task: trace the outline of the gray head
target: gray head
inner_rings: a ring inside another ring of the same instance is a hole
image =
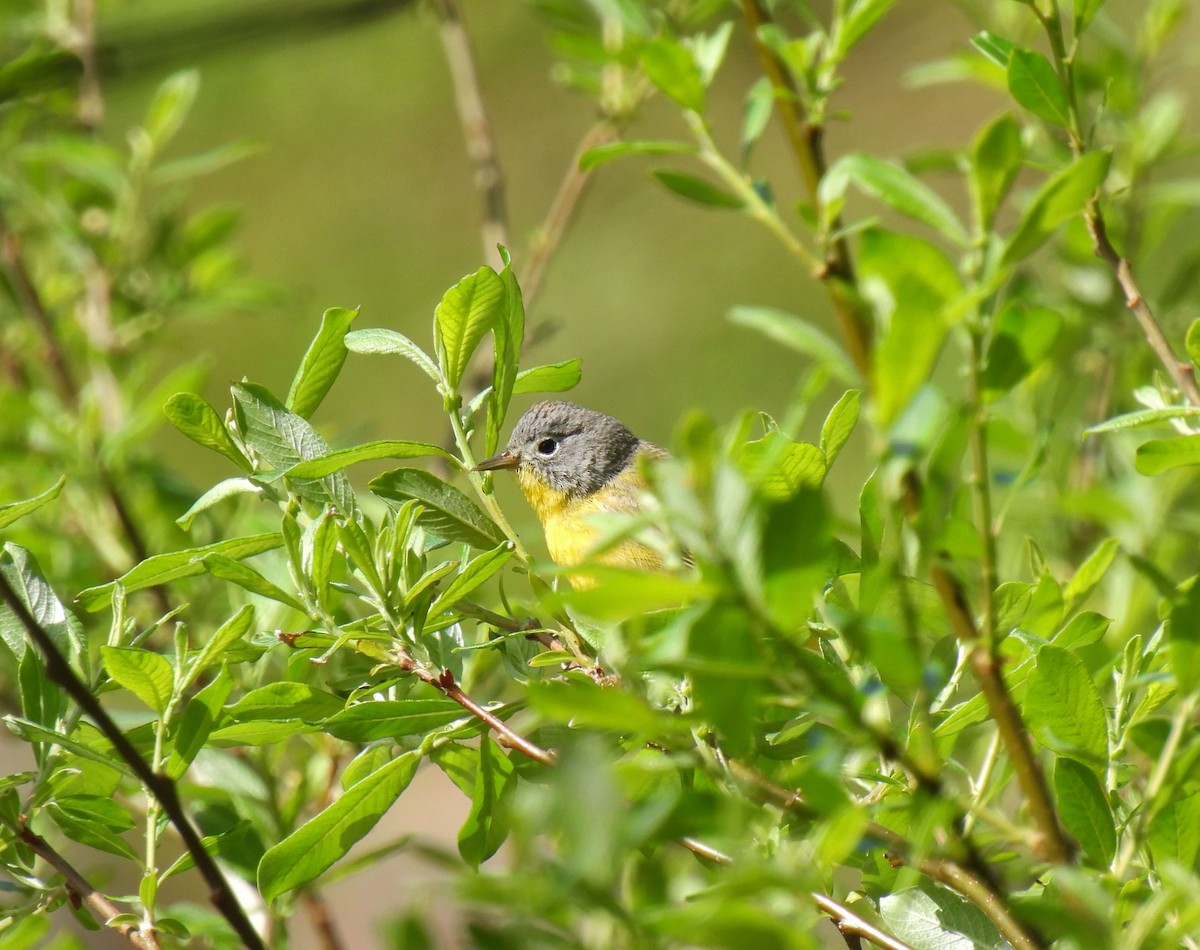
[[[587,495],[599,489],[626,468],[642,442],[616,418],[564,401],[545,401],[535,405],[524,414],[514,428],[504,452],[479,464],[477,470],[528,467],[553,489],[574,495]]]

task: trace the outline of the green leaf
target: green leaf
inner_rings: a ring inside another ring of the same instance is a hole
[[[352,786],[322,812],[266,852],[258,865],[258,886],[265,900],[270,901],[288,891],[314,880],[348,852],[378,821],[410,783],[420,762],[420,756],[413,751],[402,755]]]
[[[320,731],[320,727],[296,718],[285,720],[253,720],[230,723],[214,730],[209,736],[209,746],[216,748],[236,748],[242,746],[266,746],[277,745],[292,737],[302,735],[310,735]]]
[[[509,822],[509,800],[516,784],[514,765],[489,735],[483,734],[477,750],[469,750],[477,763],[473,785],[471,810],[458,835],[459,852],[468,865],[477,870],[482,862],[493,856],[507,837]],[[459,745],[442,748],[464,748]]]
[[[309,347],[293,380],[285,403],[289,410],[306,419],[310,418],[323,400],[339,374],[347,356],[347,350],[343,342],[350,326],[358,315],[358,310],[332,308],[325,311],[318,331]]]
[[[823,177],[819,189],[819,197],[823,203],[840,206],[848,184],[853,183],[864,192],[885,202],[899,213],[924,223],[955,243],[965,246],[969,243],[969,238],[950,206],[936,193],[901,166],[866,153],[849,153],[834,163]]]
[[[253,689],[238,700],[227,712],[232,718],[239,721],[256,721],[265,720],[284,721],[297,719],[312,723],[319,723],[341,712],[344,707],[344,701],[336,695],[303,683],[286,681],[278,681]]]
[[[742,199],[707,181],[691,174],[670,169],[655,169],[652,173],[667,189],[684,198],[699,204],[716,208],[740,209],[745,206]]]
[[[218,553],[213,553],[205,556],[202,561],[205,570],[213,576],[233,583],[252,593],[281,603],[307,616],[307,609],[293,596],[265,578],[262,574],[245,564]]]
[[[1179,418],[1192,418],[1200,416],[1200,407],[1189,406],[1175,406],[1166,408],[1141,410],[1121,415],[1086,429],[1084,435],[1096,434],[1157,425]]]
[[[48,635],[60,653],[86,674],[88,655],[86,638],[78,620],[68,612],[50,585],[46,582],[32,553],[18,545],[8,541],[0,552],[0,572],[36,621]],[[0,636],[20,661],[30,646],[26,628],[5,602],[0,602]]]
[[[203,557],[211,553],[218,553],[239,560],[280,547],[284,541],[279,533],[266,533],[247,537],[237,538],[148,558],[113,582],[84,590],[76,599],[89,611],[99,610],[109,600],[115,585],[119,584],[128,592],[155,586],[185,577],[204,573]]]
[[[371,328],[347,333],[343,342],[348,351],[361,354],[395,354],[402,355],[423,370],[431,379],[440,384],[443,380],[438,367],[425,351],[407,337],[396,331],[383,328]]]
[[[281,473],[289,478],[310,479],[323,477],[362,461],[385,459],[407,459],[425,457],[437,457],[458,464],[458,459],[452,454],[439,446],[429,443],[413,441],[383,440],[366,443],[301,462]]]
[[[126,763],[106,748],[102,750],[94,747],[81,739],[69,736],[59,731],[20,717],[9,715],[2,718],[12,732],[26,742],[43,742],[60,747],[78,756],[98,763],[127,775],[132,775]]]
[[[659,155],[681,153],[691,154],[697,151],[697,146],[691,143],[668,141],[617,141],[596,146],[581,155],[579,162],[580,171],[588,171],[613,159],[631,154],[650,155]]]
[[[469,715],[458,703],[444,699],[425,700],[379,700],[357,703],[347,707],[324,722],[323,729],[339,739],[354,742],[370,742],[382,739],[425,734],[434,729],[461,719]]]
[[[451,608],[474,591],[502,569],[515,552],[511,542],[507,542],[499,547],[479,555],[466,564],[463,568],[437,597],[429,609],[429,617],[435,617],[440,613]]]
[[[485,266],[474,273],[466,276],[446,292],[435,311],[435,348],[444,377],[451,390],[457,390],[469,362],[480,341],[492,328],[503,309],[506,296],[505,285],[492,269]]]
[[[370,490],[380,497],[394,501],[404,502],[414,499],[424,507],[418,519],[420,524],[446,540],[463,542],[482,549],[493,548],[504,541],[503,533],[466,495],[429,473],[418,469],[402,468],[380,475],[369,484]]]
[[[216,727],[222,715],[221,707],[228,698],[233,686],[233,679],[223,667],[216,677],[203,689],[187,701],[177,724],[173,725],[172,734],[173,743],[165,771],[166,775],[175,781],[181,778],[200,751],[206,746],[208,738]]]
[[[1112,863],[1116,847],[1116,835],[1113,814],[1101,784],[1092,770],[1069,758],[1058,757],[1054,771],[1054,785],[1059,814],[1067,830],[1079,843],[1083,850],[1096,866],[1106,868]]]
[[[851,390],[845,393],[832,408],[823,423],[820,439],[820,447],[825,457],[826,470],[832,466],[852,432],[858,420],[861,397],[861,391]]]
[[[699,67],[691,51],[677,41],[665,38],[650,41],[642,47],[640,55],[641,66],[652,83],[660,90],[684,108],[696,113],[703,113],[705,108],[706,92],[704,81]]]
[[[206,670],[212,666],[221,662],[229,648],[244,637],[253,626],[255,618],[255,608],[251,605],[245,605],[232,617],[221,625],[190,662],[181,688],[189,686]]]
[[[813,359],[818,365],[827,369],[833,377],[848,385],[855,385],[863,379],[838,342],[814,325],[788,313],[770,308],[740,306],[732,309],[729,314],[730,322],[757,330],[769,338]]]
[[[264,387],[250,383],[237,383],[232,388],[240,431],[247,445],[252,448],[270,465],[282,472],[304,461],[330,455],[330,447],[306,419],[288,410]],[[320,479],[288,478],[302,497],[319,504],[332,504],[345,514],[354,513],[356,505],[353,491],[347,478],[340,471]]]
[[[549,721],[618,733],[657,736],[668,734],[686,734],[690,726],[687,718],[669,714],[655,708],[642,697],[629,692],[602,687],[592,682],[579,679],[565,682],[548,681],[531,683],[525,690],[531,708]]]
[[[1020,170],[1024,156],[1024,149],[1018,124],[1010,114],[1004,113],[986,126],[973,142],[969,172],[969,181],[973,211],[977,227],[982,234],[992,227],[997,210],[1013,184]]]
[[[174,675],[171,665],[164,657],[140,648],[105,646],[100,648],[103,664],[110,677],[121,686],[135,694],[139,699],[161,717],[171,699],[174,680]]]
[[[835,60],[841,60],[849,50],[860,41],[890,9],[897,0],[860,0],[852,5],[836,34],[838,40],[835,55]]]
[[[1032,254],[1051,236],[1058,227],[1083,210],[1105,181],[1111,159],[1111,153],[1107,151],[1094,151],[1086,154],[1054,175],[1040,188],[1029,206],[1024,212],[1002,255],[1002,265],[1013,265]]]
[[[176,519],[176,524],[185,531],[189,530],[199,514],[227,498],[243,494],[261,494],[262,487],[249,479],[242,477],[224,479],[208,490],[182,515]]]
[[[971,44],[989,60],[994,64],[1006,70],[1012,54],[1016,47],[1012,42],[987,31],[983,31],[971,38]]]
[[[929,380],[949,328],[948,308],[962,298],[963,288],[953,265],[937,247],[918,238],[879,229],[869,229],[862,236],[860,263],[862,278],[885,318],[885,329],[877,346],[873,368],[876,419],[881,427],[887,428]]]
[[[493,454],[498,446],[501,427],[507,414],[518,375],[519,362],[524,339],[525,312],[522,294],[510,261],[506,257],[504,267],[499,276],[505,292],[503,308],[493,327],[494,353],[491,394],[488,406],[485,441],[487,455]]]
[[[744,444],[738,453],[738,463],[750,482],[768,499],[776,501],[788,498],[804,487],[819,488],[823,483],[828,467],[827,457],[821,448],[810,443],[794,441],[777,430],[773,430],[760,439]]]
[[[1137,447],[1135,458],[1135,466],[1138,472],[1144,475],[1152,476],[1178,467],[1200,465],[1200,434],[1195,434],[1167,439],[1151,440]]]
[[[233,441],[220,417],[208,402],[194,393],[179,393],[169,398],[164,406],[164,413],[169,421],[183,434],[197,443],[221,454],[245,471],[253,471],[253,466]]]
[[[56,483],[41,493],[31,498],[16,502],[10,503],[0,506],[0,529],[5,528],[58,497],[66,481],[66,475],[59,477]]]
[[[537,366],[517,373],[512,390],[514,395],[521,394],[568,391],[576,386],[580,380],[582,372],[580,359],[571,359],[557,363]]]
[[[1008,392],[1043,363],[1057,341],[1062,325],[1062,319],[1057,312],[1039,306],[1024,311],[1015,303],[1005,307],[997,320],[987,349],[985,369],[981,381],[984,401],[993,401]]]
[[[775,90],[767,76],[761,76],[751,87],[746,97],[741,146],[743,168],[747,165],[750,152],[760,139],[768,124],[773,111],[775,100]]]
[[[1189,870],[1194,870],[1200,849],[1200,793],[1193,793],[1166,806],[1151,819],[1148,829],[1148,842],[1156,864],[1160,867],[1169,862],[1176,863]]]
[[[66,796],[46,804],[45,809],[65,835],[73,840],[92,848],[136,861],[138,857],[129,844],[119,836],[120,832],[134,827],[133,820],[121,806],[106,797],[82,796]]]
[[[1109,537],[1102,541],[1079,567],[1063,592],[1063,596],[1067,611],[1072,611],[1079,606],[1101,581],[1111,565],[1120,548],[1120,540],[1115,537]]]
[[[1170,649],[1171,662],[1170,669],[1181,693],[1191,693],[1200,683],[1200,578],[1194,577],[1180,586],[1179,596],[1171,610],[1166,628]]]
[[[1096,14],[1104,4],[1105,0],[1075,0],[1074,7],[1074,25],[1073,32],[1077,38],[1087,29]]]
[[[1043,744],[1060,755],[1076,759],[1091,768],[1107,763],[1108,749],[1107,715],[1098,690],[1082,661],[1072,653],[1056,646],[1046,645],[1038,651],[1035,668],[1028,681],[1024,706],[1024,713],[1034,733]]]
[[[1185,347],[1192,362],[1196,365],[1200,365],[1200,319],[1196,319],[1189,326],[1185,339]]]
[[[883,895],[879,901],[879,912],[888,930],[901,940],[926,950],[1000,950],[1009,946],[983,912],[964,898],[948,889],[932,885],[918,886]]]
[[[1038,52],[1021,48],[1014,48],[1007,64],[1007,82],[1010,93],[1017,102],[1043,120],[1064,127],[1069,124],[1069,109],[1067,96],[1055,68],[1045,56]]]
[[[144,129],[154,145],[156,151],[160,150],[170,141],[181,126],[193,103],[199,87],[199,73],[193,69],[179,72],[167,78],[156,91],[144,121]]]
[[[696,711],[713,726],[722,740],[722,747],[734,755],[742,755],[749,751],[755,730],[755,713],[762,682],[766,681],[767,671],[759,664],[756,634],[744,612],[729,606],[716,604],[709,607],[693,621],[688,634],[688,659],[695,666],[691,671],[693,699]]]

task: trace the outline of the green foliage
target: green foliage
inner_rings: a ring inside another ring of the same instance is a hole
[[[30,946],[78,892],[47,859],[47,843],[107,882],[137,879],[137,892],[107,895],[118,914],[74,907],[85,923],[154,931],[161,946],[247,942],[231,903],[254,886],[278,935],[300,899],[411,844],[375,831],[424,768],[463,802],[456,855],[414,848],[448,868],[459,943],[482,946],[817,946],[816,917],[856,915],[915,947],[1180,946],[1200,932],[1200,736],[1200,602],[1191,474],[1170,471],[1200,464],[1199,396],[1172,350],[1200,358],[1200,329],[1143,294],[1140,274],[1170,243],[1191,178],[1157,189],[1165,164],[1188,151],[1177,99],[1159,97],[1155,58],[1177,21],[1169,3],[1150,4],[1130,37],[1100,2],[1002,5],[956,59],[924,74],[981,79],[1007,91],[1008,106],[940,163],[860,152],[828,157],[822,147],[846,60],[893,6],[891,0],[839,0],[823,15],[757,3],[579,4],[541,3],[564,78],[623,132],[650,96],[679,119],[683,137],[611,141],[582,153],[579,174],[654,156],[653,177],[716,229],[740,218],[765,228],[838,312],[838,336],[815,325],[805,297],[792,312],[746,304],[730,318],[796,358],[797,396],[781,411],[719,421],[696,411],[679,422],[668,458],[647,462],[640,509],[598,515],[596,551],[579,566],[539,562],[476,463],[502,445],[520,396],[570,391],[582,378],[578,357],[523,368],[527,314],[519,253],[469,272],[442,295],[427,340],[357,324],[357,310],[326,310],[284,396],[243,377],[220,409],[200,397],[195,367],[150,384],[159,322],[262,299],[232,266],[208,282],[213,254],[228,262],[228,221],[187,211],[157,187],[216,160],[162,160],[198,90],[194,73],[167,79],[122,153],[73,123],[79,60],[37,36],[0,65],[0,141],[0,177],[6,418],[30,418],[30,435],[6,432],[0,520],[0,689],[10,733],[30,748],[30,768],[0,777],[0,864],[6,879],[4,945]],[[410,414],[386,440],[327,439],[320,406],[365,355],[399,356],[422,371],[446,418],[443,444],[409,438]],[[229,477],[189,493],[145,441],[164,422],[220,459]],[[780,115],[805,198],[785,208],[751,164]],[[718,103],[737,48],[753,44],[765,71],[749,88],[743,125],[729,131]],[[229,900],[210,912],[168,902],[162,884],[195,873]],[[664,571],[637,571],[604,558],[631,538],[660,554]],[[168,824],[198,837],[173,864],[163,859]],[[1195,278],[1185,253],[1169,284],[1179,311]],[[413,946],[429,934],[419,907],[395,929]],[[361,485],[351,468],[402,461]],[[245,889],[215,886],[211,874],[239,877]]]

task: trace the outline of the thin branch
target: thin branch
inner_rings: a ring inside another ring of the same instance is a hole
[[[86,904],[103,924],[122,913],[105,895],[95,889],[77,869],[73,866],[45,839],[25,826],[18,831],[21,841],[57,871],[62,876],[74,902]],[[142,930],[130,923],[121,923],[109,928],[121,934],[135,946],[147,950],[159,950],[160,946],[153,931]]]
[[[847,907],[825,895],[814,892],[811,896],[818,907],[831,918],[843,936],[852,936],[867,940],[886,950],[915,950],[910,945],[886,933],[856,914]]]
[[[719,850],[695,838],[685,835],[677,840],[678,844],[688,850],[716,864],[729,865],[733,863],[733,859]]]
[[[603,119],[592,126],[577,145],[570,165],[548,211],[546,218],[533,239],[522,274],[521,285],[524,304],[528,309],[540,290],[548,263],[553,253],[558,247],[577,206],[592,178],[591,171],[580,168],[580,159],[590,149],[620,139],[618,129],[610,119]]]
[[[824,151],[824,127],[811,121],[802,108],[802,100],[787,67],[759,35],[760,28],[772,22],[770,13],[762,0],[742,0],[743,13],[752,36],[762,69],[773,88],[775,106],[800,172],[810,203],[817,204],[819,186],[827,167]],[[843,339],[856,366],[869,379],[872,326],[858,299],[855,270],[845,237],[836,237],[827,243],[825,266],[818,275],[826,287],[836,312]],[[840,233],[840,223],[836,218],[831,225],[832,234]]]
[[[70,697],[87,714],[149,793],[153,795],[176,830],[210,889],[210,900],[239,936],[245,946],[254,950],[266,950],[264,942],[249,920],[220,869],[204,846],[199,835],[184,810],[174,781],[152,769],[82,681],[77,676],[48,633],[35,618],[4,576],[0,573],[0,597],[14,613],[44,657],[47,675],[65,690]]]
[[[31,320],[41,339],[43,351],[42,355],[54,378],[63,402],[74,408],[78,404],[79,389],[67,362],[65,353],[56,336],[51,316],[44,305],[25,264],[18,236],[7,225],[0,211],[0,261],[21,307]]]
[[[981,637],[962,585],[946,567],[936,563],[929,568],[930,578],[955,635],[969,650],[968,661],[974,677],[984,696],[1029,807],[1031,816],[1041,836],[1039,854],[1046,860],[1058,863],[1070,862],[1074,849],[1058,819],[1039,760],[1035,754],[1023,720],[1004,681],[999,660],[991,655]],[[920,487],[915,474],[910,471],[903,480],[901,501],[905,516],[911,523],[920,515]]]
[[[482,241],[485,258],[497,269],[502,265],[497,249],[498,244],[509,245],[504,179],[486,110],[470,38],[458,0],[434,0],[434,6],[441,22],[441,37],[455,92],[456,104],[468,155],[474,167],[475,183],[483,199]]]
[[[402,654],[396,662],[400,669],[410,671],[423,681],[439,690],[449,698],[456,702],[495,732],[501,743],[515,749],[531,759],[544,765],[553,765],[556,760],[555,754],[551,751],[544,749],[522,736],[462,691],[448,670],[438,676],[423,668],[406,654]]]
[[[317,938],[320,947],[324,950],[342,950],[345,946],[338,932],[328,905],[320,891],[314,890],[308,890],[303,895],[301,900],[308,914]]]
[[[1096,255],[1110,267],[1123,293],[1126,305],[1138,323],[1150,347],[1172,380],[1191,404],[1200,406],[1200,389],[1191,363],[1179,359],[1144,296],[1133,274],[1130,262],[1117,251],[1108,236],[1106,224],[1098,200],[1093,200],[1086,211],[1086,220]]]

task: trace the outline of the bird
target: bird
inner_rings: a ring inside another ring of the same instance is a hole
[[[566,401],[553,400],[536,403],[519,419],[504,450],[474,466],[474,471],[513,470],[524,495],[540,520],[551,559],[562,567],[574,567],[589,557],[600,535],[590,516],[603,513],[639,513],[646,488],[640,469],[642,459],[659,460],[670,457],[663,448],[640,438],[616,418]],[[597,562],[655,572],[665,569],[660,553],[634,539],[624,539],[597,556]],[[592,579],[576,576],[569,579],[578,590],[593,586]]]

